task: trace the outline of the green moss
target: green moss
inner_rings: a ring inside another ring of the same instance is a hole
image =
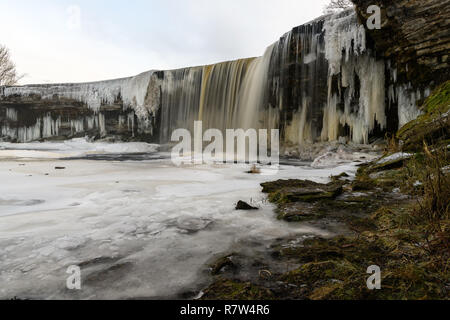
[[[325,185],[299,180],[289,180],[266,184],[264,188],[269,194],[269,199],[278,205],[278,218],[290,221],[302,221],[325,218],[346,223],[352,233],[330,239],[310,239],[297,246],[278,245],[272,255],[276,258],[299,267],[280,275],[274,275],[268,288],[273,288],[273,282],[284,282],[283,289],[276,288],[276,298],[324,300],[329,299],[343,300],[386,299],[448,299],[448,285],[450,281],[450,252],[448,248],[450,229],[448,198],[450,184],[448,174],[441,174],[441,169],[449,164],[448,150],[439,151],[436,146],[449,139],[438,135],[438,143],[423,149],[423,138],[419,144],[422,152],[417,152],[410,158],[381,165],[374,162],[363,165],[359,168],[356,179],[351,183],[352,191],[368,191],[363,194],[351,192],[341,179],[346,177],[332,177],[333,183]],[[226,283],[218,289],[218,297],[246,299],[250,297],[270,295],[274,293],[264,288],[266,283],[256,287],[252,284]],[[380,266],[382,273],[382,290],[369,290],[366,285],[367,269],[371,265]],[[444,98],[432,100],[424,108],[430,113],[440,113],[442,109],[436,106],[448,98],[448,93],[440,94]],[[395,187],[412,197],[399,197],[384,192],[391,192]],[[331,190],[331,186],[337,187],[338,192]]]
[[[211,265],[210,264],[211,274],[214,275],[218,275],[225,267],[234,268],[235,268],[235,266],[232,260],[232,258],[234,254],[233,254],[220,258]]]
[[[377,186],[373,179],[365,178],[361,178],[356,180],[352,183],[352,190],[355,191],[367,191],[374,190]]]
[[[280,180],[275,182],[262,184],[263,188],[263,192],[269,193],[268,198],[270,202],[279,204],[285,204],[299,202],[304,202],[309,203],[329,199],[333,199],[342,193],[343,182],[334,182],[327,184],[321,184],[305,180]]]
[[[403,142],[403,150],[408,151],[417,151],[423,148],[423,140],[429,144],[433,144],[439,141],[450,139],[448,129],[450,122],[450,117],[448,113],[450,109],[450,81],[447,81],[434,91],[432,95],[426,99],[421,109],[423,110],[424,114],[402,127],[397,134],[397,138]]]
[[[275,298],[273,294],[270,290],[260,287],[249,282],[243,282],[224,279],[221,278],[217,280],[204,291],[204,295],[201,300],[272,300]]]
[[[450,98],[450,81],[448,81],[442,85],[437,89],[433,93],[425,102],[422,108],[425,113],[433,115],[438,114],[443,114],[449,110]]]

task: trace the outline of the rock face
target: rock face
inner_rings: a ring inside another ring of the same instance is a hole
[[[160,99],[159,92],[152,90],[157,86],[151,86],[158,79],[152,71],[134,77],[101,82],[70,84],[31,85],[20,87],[0,87],[0,138],[21,142],[26,142],[44,139],[64,139],[87,135],[94,138],[103,138],[109,136],[116,136],[123,140],[142,140],[150,142],[156,142],[154,132],[158,131],[158,107]]]
[[[399,82],[410,82],[415,86],[427,86],[431,81],[438,85],[448,79],[450,63],[450,0],[352,0],[356,5],[361,22],[365,22],[369,16],[366,9],[371,5],[378,5],[381,9],[382,28],[378,30],[367,30],[378,53],[391,60],[392,64],[397,70]]]
[[[16,142],[26,142],[44,139],[65,139],[88,136],[99,139],[108,136],[116,136],[123,140],[130,140],[139,135],[138,120],[133,110],[123,110],[120,103],[102,106],[99,112],[95,112],[87,107],[81,102],[71,99],[62,99],[55,97],[51,99],[44,100],[37,96],[24,97],[19,96],[4,98],[0,103],[0,132],[2,137]],[[140,135],[140,139],[151,141],[151,136],[146,139],[144,135]]]

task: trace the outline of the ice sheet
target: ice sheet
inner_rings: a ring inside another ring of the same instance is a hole
[[[128,162],[42,159],[38,161],[6,160],[0,162],[0,283],[0,299],[22,298],[69,299],[168,298],[184,292],[195,291],[208,280],[204,265],[216,255],[256,243],[263,248],[276,238],[292,235],[309,235],[332,236],[333,232],[308,224],[290,224],[276,220],[272,205],[266,202],[260,186],[261,182],[283,178],[303,178],[325,183],[331,174],[347,173],[354,175],[356,168],[353,163],[326,169],[315,169],[308,167],[282,166],[277,176],[254,175],[245,173],[250,168],[239,165],[212,165],[175,167],[168,161]],[[66,289],[67,269],[71,265],[79,265],[82,270],[82,291],[70,291]],[[258,211],[246,212],[233,210],[237,200],[244,200],[260,207]],[[59,146],[66,149],[67,142]],[[58,152],[57,148],[51,148],[53,152]],[[62,166],[65,170],[55,170]]]
[[[0,160],[3,158],[23,158],[48,159],[53,158],[55,159],[73,157],[79,157],[91,154],[118,154],[149,153],[158,151],[160,145],[139,142],[129,143],[90,142],[87,138],[78,138],[62,142],[44,142],[18,143],[0,142]]]

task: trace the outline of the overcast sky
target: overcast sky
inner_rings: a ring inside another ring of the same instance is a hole
[[[235,59],[262,55],[266,47],[292,28],[320,16],[328,0],[126,0],[0,0],[0,43],[9,47],[19,72],[28,74],[21,83],[47,83],[92,81],[129,76],[153,69],[167,69],[206,64]]]

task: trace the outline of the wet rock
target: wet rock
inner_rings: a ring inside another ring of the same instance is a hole
[[[354,192],[361,191],[368,191],[372,190],[376,188],[376,185],[373,180],[365,179],[361,179],[359,180],[355,180],[352,184],[352,191],[356,191]]]
[[[259,168],[255,165],[248,171],[246,172],[249,174],[259,174],[261,173],[261,169]]]
[[[316,219],[320,218],[322,214],[319,211],[315,204],[307,203],[289,203],[281,206],[277,209],[278,215],[277,219],[284,220],[290,222],[298,222],[308,220]]]
[[[402,168],[408,159],[409,160],[413,155],[414,154],[406,153],[398,153],[391,155],[379,160],[379,161],[374,163],[370,165],[366,171],[368,172],[366,173],[374,173],[384,171],[392,170]]]
[[[233,254],[223,257],[219,259],[214,263],[210,266],[212,275],[217,275],[219,274],[226,268],[236,269],[237,266],[234,264],[233,259]]]
[[[310,202],[314,202],[329,199],[334,199],[343,192],[343,182],[334,182],[327,184],[321,184],[306,180],[279,180],[274,182],[263,183],[262,185],[264,193],[269,193],[269,200],[274,203]]]
[[[239,201],[236,206],[236,210],[259,210],[259,208],[255,207],[254,207],[243,201]]]
[[[338,182],[339,181],[346,181],[351,178],[350,177],[347,173],[345,173],[345,172],[337,176],[333,176],[331,177],[332,181]]]

